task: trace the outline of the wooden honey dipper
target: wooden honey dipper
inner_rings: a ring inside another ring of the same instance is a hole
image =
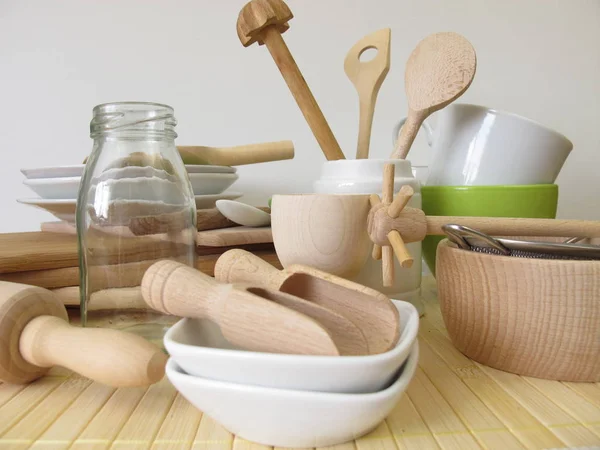
[[[410,186],[403,186],[396,197],[392,199],[394,187],[394,164],[387,164],[384,169],[383,192],[383,202],[376,193],[370,196],[371,207],[367,220],[367,232],[374,245],[373,257],[377,259],[382,258],[383,286],[391,286],[394,278],[393,267],[394,253],[402,267],[411,267],[413,260],[405,244],[422,240],[428,235],[446,235],[441,226],[453,223],[473,228],[493,236],[514,236],[575,237],[600,237],[600,221],[517,218],[443,216],[426,216],[424,212],[417,208],[405,207],[414,193]]]
[[[27,383],[43,376],[52,366],[61,365],[101,383],[117,387],[150,385],[163,378],[167,357],[159,348],[139,336],[117,330],[93,328],[88,329],[70,326],[66,310],[56,295],[46,289],[17,283],[0,282],[0,379],[8,383]]]

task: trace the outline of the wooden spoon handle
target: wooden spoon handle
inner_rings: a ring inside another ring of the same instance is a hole
[[[214,270],[216,280],[225,283],[243,283],[252,284],[266,288],[278,290],[289,275],[285,272],[277,269],[259,257],[249,252],[239,249],[233,249],[222,254],[217,261]]]
[[[226,300],[227,290],[230,286],[220,284],[211,277],[189,266],[170,260],[161,260],[149,267],[143,277],[141,285],[142,296],[148,305],[155,310],[168,314],[183,317],[208,318],[218,322],[220,317],[218,307],[222,301]]]
[[[421,114],[415,111],[409,110],[406,121],[402,127],[397,141],[395,149],[391,156],[392,159],[405,159],[417,135],[423,121],[427,118],[427,114]]]
[[[19,341],[20,353],[26,361],[40,367],[64,366],[78,373],[101,383],[117,387],[130,386],[142,386],[155,383],[163,377],[167,356],[157,347],[139,336],[117,330],[94,328],[80,328],[71,326],[62,319],[51,316],[39,316],[30,321],[23,330]]]

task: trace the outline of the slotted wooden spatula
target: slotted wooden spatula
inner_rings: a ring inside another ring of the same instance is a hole
[[[400,334],[400,328],[398,311],[391,301],[381,293],[367,287],[307,266],[293,265],[281,271],[251,253],[238,249],[226,251],[219,259],[215,267],[215,278],[222,282],[248,283],[279,290],[318,304],[347,317],[362,331],[367,341],[371,354],[381,353],[389,350],[395,346]]]
[[[207,318],[218,324],[225,338],[232,343],[249,350],[278,353],[325,355],[351,355],[368,354],[368,347],[360,330],[350,321],[339,314],[291,295],[261,287],[252,287],[243,285],[221,284],[214,279],[186,265],[170,260],[163,260],[152,265],[145,274],[141,286],[143,299],[155,310],[182,317]]]
[[[392,158],[405,159],[423,121],[432,113],[443,108],[461,96],[469,87],[474,77],[476,69],[476,56],[475,51],[469,41],[459,34],[451,32],[443,32],[430,35],[422,40],[412,52],[406,65],[405,76],[405,89],[409,107],[406,121],[401,129]]]

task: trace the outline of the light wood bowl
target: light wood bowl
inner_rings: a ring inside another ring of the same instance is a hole
[[[370,208],[369,195],[333,194],[307,194],[305,195],[273,195],[271,207],[271,221],[273,240],[277,255],[284,269],[293,264],[303,264],[346,278],[356,276],[364,265],[371,252],[372,244],[367,233],[367,218]]]
[[[600,382],[600,261],[546,260],[489,255],[459,249],[445,239],[438,247],[436,268],[439,300],[444,321],[453,344],[468,357],[487,366],[522,375],[562,381]]]

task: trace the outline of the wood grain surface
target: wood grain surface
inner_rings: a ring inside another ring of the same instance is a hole
[[[421,320],[419,339],[421,354],[418,372],[390,415],[372,432],[351,442],[331,447],[326,450],[470,449],[555,449],[599,446],[600,442],[600,383],[570,383],[527,378],[486,367],[467,358],[452,345],[444,326],[436,296],[435,280],[427,275],[422,282],[422,297],[426,314]],[[246,441],[233,435],[207,415],[197,410],[175,390],[166,378],[149,388],[109,388],[73,374],[65,369],[53,368],[49,375],[26,386],[0,384],[0,448],[65,449],[195,449],[235,450],[244,449],[279,450]]]

